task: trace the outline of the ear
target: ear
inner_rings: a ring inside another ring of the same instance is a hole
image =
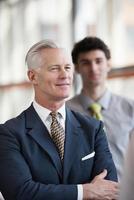
[[[107,63],[108,70],[107,70],[109,73],[112,67],[111,61],[110,58],[107,62]]]
[[[29,79],[32,84],[37,84],[37,74],[35,70],[31,69],[29,70],[28,70],[27,74]]]

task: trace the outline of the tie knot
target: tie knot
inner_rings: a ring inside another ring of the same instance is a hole
[[[101,105],[97,103],[92,103],[94,104],[91,104],[89,108],[91,109],[91,111],[98,113],[102,112],[101,111]]]
[[[95,118],[99,120],[103,120],[103,117],[101,113],[101,109],[102,109],[101,105],[97,103],[92,103],[94,104],[91,104],[89,108],[91,112],[91,115]]]
[[[58,114],[58,113],[54,111],[50,113],[50,114],[52,118],[53,119],[57,118]]]

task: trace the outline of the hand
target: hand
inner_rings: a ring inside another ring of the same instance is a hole
[[[105,170],[94,178],[91,183],[83,184],[83,200],[117,200],[119,196],[119,184],[113,181],[103,179],[105,178],[107,174],[107,170],[105,168]]]

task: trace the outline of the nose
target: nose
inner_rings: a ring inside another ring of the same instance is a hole
[[[67,78],[68,74],[67,70],[63,67],[62,69],[61,67],[60,73],[60,77],[63,78]]]
[[[92,72],[96,72],[98,69],[98,67],[96,63],[94,62],[93,61],[90,65],[90,69]]]

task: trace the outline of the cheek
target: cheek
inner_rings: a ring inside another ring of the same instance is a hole
[[[81,77],[88,78],[91,74],[92,76],[92,72],[89,70],[83,70],[81,74],[83,76]]]
[[[41,85],[45,83],[43,82],[45,82],[43,77],[41,75],[38,79],[38,84]]]
[[[86,76],[89,72],[89,70],[88,69],[83,67],[82,70],[79,70],[79,74],[82,76]]]
[[[103,65],[100,69],[100,72],[105,75],[109,72],[109,71],[108,67],[103,67]]]
[[[39,76],[38,75],[38,80],[37,81],[39,86],[43,87],[47,87],[45,86],[49,84],[49,79],[45,76],[42,74]]]
[[[74,78],[74,73],[69,76],[69,77],[72,82]]]

